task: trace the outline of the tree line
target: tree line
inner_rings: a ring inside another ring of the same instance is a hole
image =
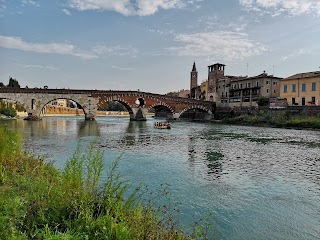
[[[15,79],[11,77],[10,76],[8,85],[6,85],[2,82],[0,82],[0,88],[6,88],[4,87],[13,88],[20,88],[20,86],[19,82]]]

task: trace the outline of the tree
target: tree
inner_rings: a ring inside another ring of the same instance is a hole
[[[269,98],[267,97],[261,97],[257,100],[259,101],[257,102],[260,107],[265,106],[267,106],[269,103]]]
[[[1,81],[0,83],[0,88],[6,87],[5,86]]]
[[[9,85],[8,83],[7,87],[14,88],[20,88],[20,86],[17,80],[12,78],[13,77],[10,77],[9,81]]]

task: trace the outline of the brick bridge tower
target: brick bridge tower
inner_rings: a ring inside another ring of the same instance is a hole
[[[208,66],[208,100],[213,102],[217,102],[219,98],[218,93],[218,79],[224,76],[225,65],[224,64],[216,63],[216,64]]]
[[[196,99],[197,98],[196,93],[197,93],[198,81],[198,73],[196,69],[196,65],[194,61],[193,66],[190,76],[190,98]]]

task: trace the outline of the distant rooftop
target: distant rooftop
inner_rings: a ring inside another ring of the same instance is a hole
[[[320,71],[316,71],[314,72],[300,73],[296,74],[284,79],[285,80],[297,79],[302,78],[320,77]]]
[[[262,78],[268,78],[277,79],[281,79],[283,78],[276,77],[272,75],[268,75],[265,71],[263,73],[256,76],[249,77],[247,76],[241,77],[243,76],[241,76],[237,78],[231,79],[231,81],[235,81],[248,80]]]

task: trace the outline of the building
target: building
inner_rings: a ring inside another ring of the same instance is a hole
[[[187,98],[189,98],[190,94],[190,91],[188,89],[186,90],[183,89],[178,92],[178,97]]]
[[[218,79],[219,79],[225,76],[224,75],[225,65],[224,64],[216,63],[216,64],[208,66],[208,87],[207,100],[215,102],[218,102],[219,98],[218,91]]]
[[[198,85],[198,73],[196,69],[196,65],[194,61],[193,65],[192,70],[190,74],[190,98],[197,99]]]
[[[282,80],[280,85],[280,98],[286,98],[289,106],[295,105],[304,106],[319,106],[320,92],[320,70],[315,72],[299,73],[289,77]]]
[[[250,77],[230,77],[226,80],[224,84],[230,88],[225,90],[227,95],[227,90],[229,90],[229,96],[224,95],[222,91],[218,91],[224,104],[228,102],[230,107],[242,107],[257,106],[258,100],[262,97],[272,98],[280,96],[280,81],[282,78],[275,77],[272,75],[268,75],[265,71],[261,74],[256,76]],[[224,90],[222,87],[221,85],[221,89]]]
[[[197,86],[198,73],[196,70],[195,62],[191,72],[190,85],[190,98],[199,99],[216,102],[218,106],[243,107],[256,106],[258,101],[261,97],[274,98],[280,97],[280,86],[279,81],[283,78],[275,77],[272,75],[268,75],[265,71],[260,75],[251,77],[245,76],[231,76],[225,75],[225,64],[218,63],[208,66],[208,80],[204,82],[199,86]]]

